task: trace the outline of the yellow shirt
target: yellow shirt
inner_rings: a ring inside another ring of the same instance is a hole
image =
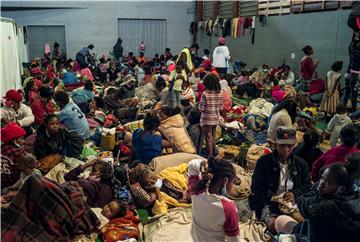
[[[182,92],[182,88],[183,80],[181,79],[175,79],[173,87],[173,90],[178,92]],[[170,81],[174,81],[172,80],[179,74],[175,71],[171,72],[171,73],[169,77]],[[182,70],[182,74],[181,75],[185,78],[187,77],[186,72],[185,70]]]

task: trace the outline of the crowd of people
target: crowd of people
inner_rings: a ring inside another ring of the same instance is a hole
[[[352,91],[352,106],[348,110],[349,86],[341,87],[342,61],[337,61],[330,67],[325,82],[316,71],[319,61],[312,60],[313,48],[308,45],[304,47],[300,73],[294,73],[289,65],[271,66],[265,64],[258,68],[246,69],[244,62],[239,69],[233,68],[229,49],[225,44],[225,38],[220,37],[212,55],[208,49],[204,49],[204,56],[199,57],[199,44],[193,44],[174,56],[169,48],[151,58],[144,54],[145,45],[135,54],[131,51],[125,56],[121,38],[117,41],[111,53],[97,58],[92,52],[94,45],[90,44],[79,51],[73,61],[60,52],[59,44],[55,43],[53,52],[32,60],[22,77],[23,90],[7,90],[1,105],[1,178],[2,226],[1,237],[3,241],[31,241],[76,240],[77,236],[88,236],[93,233],[104,241],[116,241],[141,237],[139,211],[146,210],[150,216],[168,213],[174,207],[185,209],[192,208],[191,238],[195,241],[240,241],[245,238],[241,226],[242,214],[238,211],[235,187],[245,185],[245,177],[239,174],[239,169],[250,175],[248,193],[243,197],[266,233],[272,236],[288,235],[294,237],[304,232],[302,228],[308,225],[307,232],[313,241],[357,241],[360,236],[360,130],[356,96]],[[255,150],[255,159],[250,159],[251,150]],[[236,155],[231,155],[230,149],[238,150]],[[320,122],[328,127],[318,127]]]

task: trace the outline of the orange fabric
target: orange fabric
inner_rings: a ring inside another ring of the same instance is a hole
[[[140,222],[139,218],[137,218],[134,212],[130,210],[129,209],[124,217],[123,217],[110,220],[109,223],[102,227],[101,230],[103,236],[104,242],[113,242],[121,240],[125,240],[131,238],[137,239],[139,235],[139,230],[138,225]]]

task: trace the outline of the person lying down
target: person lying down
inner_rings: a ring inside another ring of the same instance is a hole
[[[141,163],[129,171],[130,190],[133,196],[136,207],[141,208],[151,209],[153,214],[159,214],[166,213],[169,207],[190,207],[190,198],[187,191],[187,178],[186,174],[187,170],[187,164],[181,164],[180,166],[176,167],[165,168],[158,176],[147,166]]]
[[[80,235],[88,235],[94,232],[99,233],[106,239],[104,241],[109,242],[131,238],[137,238],[139,234],[138,226],[139,220],[133,211],[128,208],[126,204],[116,199],[108,203],[102,208],[89,208],[85,201],[85,197],[81,188],[76,182],[66,182],[60,185],[38,174],[34,174],[29,176],[16,194],[8,208],[2,209],[1,234],[2,241],[33,241],[34,239],[38,241],[69,241]]]

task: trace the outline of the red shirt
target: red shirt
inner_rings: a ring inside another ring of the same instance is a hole
[[[315,94],[324,93],[325,91],[325,84],[324,80],[321,79],[321,78],[317,78],[319,79],[313,80],[310,82],[309,94],[311,95]]]
[[[347,162],[346,161],[347,156],[355,152],[359,152],[360,150],[355,147],[350,148],[343,145],[338,146],[331,149],[326,152],[315,161],[312,167],[311,172],[311,176],[314,181],[318,181],[319,170],[324,166],[329,166],[333,164],[338,162],[343,163]]]
[[[1,189],[11,186],[17,182],[20,177],[21,172],[18,165],[18,159],[26,152],[21,148],[15,147],[15,145],[11,144],[6,144],[1,147],[1,168],[0,172],[1,176]]]
[[[41,125],[42,123],[43,125],[44,118],[47,113],[53,113],[54,111],[51,102],[50,102],[46,105],[43,104],[40,100],[41,99],[36,99],[30,106],[30,107],[32,110],[35,120],[35,124]]]
[[[317,66],[318,65],[314,65],[313,62],[312,58],[310,56],[306,56],[301,62],[301,67],[300,76],[306,80],[311,80],[314,72]]]

